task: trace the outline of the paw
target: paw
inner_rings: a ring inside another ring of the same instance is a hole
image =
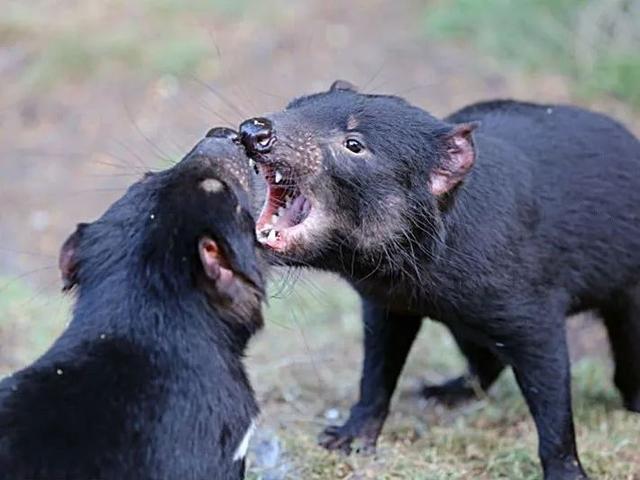
[[[432,400],[448,406],[452,406],[470,400],[479,398],[482,394],[479,384],[476,388],[473,384],[474,381],[465,376],[461,376],[438,385],[428,385],[424,386],[421,393],[424,398],[428,400]]]
[[[574,456],[546,465],[544,479],[547,480],[589,480],[589,478],[582,468],[578,459]]]
[[[568,472],[557,473],[552,473],[545,476],[545,480],[590,480],[583,472],[574,472],[566,473]]]
[[[318,439],[318,444],[327,449],[333,451],[338,451],[347,455],[353,452],[364,455],[370,455],[375,453],[377,440],[384,421],[384,417],[381,419],[353,420],[351,419],[341,426],[329,426],[321,433]]]
[[[569,471],[565,470],[557,471],[552,471],[545,474],[544,479],[547,480],[589,480],[589,478],[584,471],[580,467],[580,469]]]
[[[633,396],[629,399],[625,400],[624,405],[627,410],[636,413],[640,413],[640,391]]]

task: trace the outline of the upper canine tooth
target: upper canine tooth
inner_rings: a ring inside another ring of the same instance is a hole
[[[274,178],[276,185],[278,182],[279,184],[282,179],[282,175],[277,169],[275,173],[275,178]]]
[[[273,242],[277,240],[277,233],[275,229],[271,229],[268,236],[268,241],[271,242]]]

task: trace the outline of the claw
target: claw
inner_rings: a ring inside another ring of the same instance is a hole
[[[328,450],[335,451],[339,451],[347,455],[351,454],[351,443],[354,438],[350,435],[342,433],[342,427],[333,425],[326,428],[320,435],[318,439],[318,444]]]
[[[327,427],[320,435],[318,439],[318,444],[330,451],[338,451],[344,454],[348,455],[353,452],[364,455],[370,455],[376,453],[376,442],[379,430],[375,428],[375,433],[367,430],[365,424],[357,425],[347,423],[342,426],[332,425]]]

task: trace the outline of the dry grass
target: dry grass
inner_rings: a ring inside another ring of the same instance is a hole
[[[437,381],[460,372],[463,364],[446,330],[436,323],[427,321],[409,360],[375,457],[344,456],[325,452],[315,445],[316,436],[327,422],[326,415],[336,408],[342,421],[356,395],[360,361],[360,329],[357,300],[348,289],[326,276],[320,276],[296,289],[281,300],[272,300],[268,314],[269,326],[253,344],[249,361],[254,383],[263,406],[263,425],[280,438],[285,450],[275,477],[272,469],[261,473],[256,467],[254,478],[282,478],[283,464],[290,479],[498,479],[541,479],[536,452],[536,435],[531,419],[511,373],[504,374],[492,390],[488,399],[451,409],[425,404],[413,393],[424,380]],[[586,469],[597,479],[640,479],[640,454],[637,448],[640,429],[640,416],[623,411],[611,380],[610,364],[600,359],[585,357],[574,364],[574,403],[580,451]]]

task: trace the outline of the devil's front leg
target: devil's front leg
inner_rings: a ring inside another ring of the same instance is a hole
[[[577,452],[571,402],[570,367],[565,328],[566,303],[552,299],[548,301],[540,301],[537,306],[532,299],[525,310],[519,305],[514,311],[499,318],[486,318],[481,325],[482,331],[496,348],[506,363],[511,366],[537,427],[539,442],[539,454],[543,468],[545,480],[586,480],[587,476],[582,468]]]
[[[329,426],[320,436],[319,443],[327,449],[343,451],[348,454],[353,449],[365,453],[374,451],[378,437],[388,413],[391,399],[407,356],[421,326],[421,316],[395,313],[364,299],[363,304],[364,336],[364,360],[360,386],[360,399],[351,409],[349,418],[343,426]]]

